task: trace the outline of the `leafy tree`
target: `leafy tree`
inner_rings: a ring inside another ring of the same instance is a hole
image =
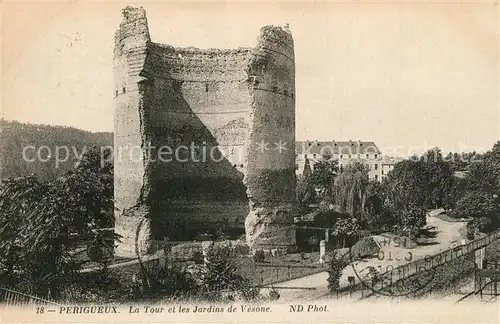
[[[428,208],[432,208],[447,207],[451,204],[450,199],[450,195],[453,184],[453,172],[450,163],[444,160],[441,150],[436,147],[426,152],[422,158],[424,173],[422,176],[426,179],[426,185],[425,189],[426,193],[426,199],[424,205]]]
[[[298,178],[296,189],[298,203],[303,206],[314,201],[316,194],[312,178],[312,172],[310,166],[309,160],[306,158],[303,175]]]
[[[426,187],[425,170],[421,161],[415,161],[413,158],[408,160],[404,160],[395,164],[394,168],[387,176],[384,180],[385,195],[390,205],[397,209],[403,209],[410,204],[424,206],[426,199]]]
[[[477,219],[483,217],[487,217],[491,219],[495,218],[500,211],[499,208],[498,199],[491,194],[483,191],[476,190],[470,191],[464,194],[464,196],[458,200],[455,208],[452,214],[456,217],[463,218],[473,218]]]
[[[346,214],[347,217],[339,218],[335,223],[333,228],[332,235],[338,237],[342,238],[342,247],[345,247],[345,241],[346,237],[357,235],[360,229],[360,226],[357,219],[353,218]]]
[[[354,217],[358,217],[364,209],[366,198],[366,189],[368,185],[368,170],[365,164],[357,162],[346,165],[343,172],[335,179],[334,186],[334,192],[335,204],[339,209],[339,213],[346,213]]]
[[[396,163],[393,170],[390,172],[384,182],[386,198],[398,209],[405,209],[412,205],[421,206],[427,208],[449,208],[452,204],[452,194],[454,177],[449,162],[445,161],[439,148],[435,148],[428,151],[420,158],[416,157]]]
[[[475,227],[482,232],[488,232],[500,227],[500,199],[498,198],[500,194],[500,141],[494,144],[491,150],[480,156],[480,160],[476,159],[474,163],[469,163],[467,176],[458,182],[454,192],[455,196],[454,208],[452,212],[452,216],[463,218],[473,218],[468,224],[468,231],[470,234]]]
[[[335,160],[320,160],[314,164],[312,173],[311,178],[313,185],[315,189],[319,189],[323,196],[327,196],[331,195],[332,186],[336,177],[338,173],[338,162]]]
[[[469,172],[466,178],[466,186],[468,190],[475,190],[498,195],[500,192],[500,142],[497,142],[493,147],[491,151],[486,152],[483,156],[481,162],[472,163],[469,168]]]
[[[399,234],[412,238],[414,238],[418,236],[421,230],[426,224],[426,210],[422,207],[413,205],[406,208],[397,212],[395,219],[396,219],[396,224],[394,227],[394,231]]]
[[[28,292],[43,295],[51,294],[52,298],[58,298],[67,281],[74,277],[81,265],[74,256],[75,250],[86,243],[91,242],[90,246],[94,246],[101,240],[110,239],[112,249],[113,239],[101,234],[100,228],[112,226],[113,222],[113,172],[112,163],[108,160],[101,165],[101,152],[95,147],[86,154],[77,168],[59,179],[45,183],[40,181],[35,177],[26,177],[2,182],[2,193],[0,200],[0,230],[2,258],[2,265],[11,281],[17,283]]]
[[[445,158],[445,161],[449,162],[450,167],[453,172],[458,171],[463,171],[468,169],[476,160],[480,160],[482,158],[480,154],[473,152],[464,152],[460,153],[454,152],[455,153],[449,152]]]

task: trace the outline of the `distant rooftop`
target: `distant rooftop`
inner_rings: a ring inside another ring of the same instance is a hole
[[[373,141],[358,141],[360,140],[352,141],[333,141],[296,141],[296,153],[299,154],[364,154],[381,154],[381,152]]]

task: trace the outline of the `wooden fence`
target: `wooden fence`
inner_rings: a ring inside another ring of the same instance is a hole
[[[469,254],[488,245],[492,242],[500,238],[500,229],[488,234],[484,237],[456,247],[448,249],[432,256],[428,256],[423,259],[419,259],[409,263],[394,268],[379,275],[377,280],[368,280],[342,288],[335,293],[335,296],[340,299],[347,298],[363,299],[373,295],[385,288],[388,288],[416,274],[420,271],[430,270],[440,265],[442,265],[458,258]]]
[[[62,305],[48,299],[47,297],[43,298],[36,296],[22,293],[9,288],[2,287],[0,290],[0,303],[5,305],[9,307],[20,307],[43,306],[59,306]]]

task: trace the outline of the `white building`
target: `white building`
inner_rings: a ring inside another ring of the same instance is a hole
[[[309,160],[312,169],[314,164],[321,160],[337,160],[341,170],[345,164],[355,161],[359,161],[366,164],[369,169],[369,178],[377,181],[381,181],[383,176],[383,158],[382,154],[374,142],[370,141],[356,141],[296,141],[296,166],[297,174],[302,174],[304,169],[305,159]],[[384,177],[388,170],[384,169]],[[392,168],[392,165],[385,168]]]

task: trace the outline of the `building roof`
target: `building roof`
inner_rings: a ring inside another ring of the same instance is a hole
[[[381,154],[381,152],[373,141],[296,141],[296,153],[299,154],[365,154]]]

